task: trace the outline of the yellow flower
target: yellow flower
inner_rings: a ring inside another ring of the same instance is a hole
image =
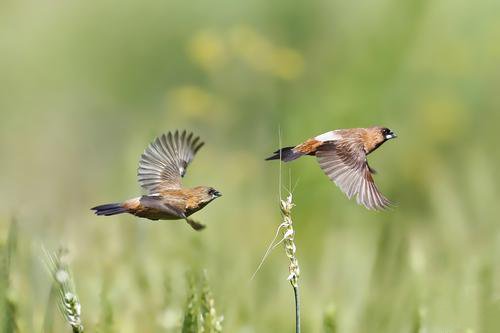
[[[226,48],[223,40],[220,36],[213,32],[205,30],[206,31],[201,31],[194,36],[189,43],[188,48],[188,54],[194,62],[206,70],[212,70],[217,69],[224,65],[227,59],[226,52]]]
[[[273,53],[273,61],[271,69],[272,73],[276,76],[283,79],[288,80],[292,80],[298,78],[302,74],[303,68],[303,59],[300,53],[292,49],[288,48],[276,48]]]
[[[272,63],[272,57],[273,47],[269,40],[259,34],[251,28],[244,26],[237,26],[231,30],[230,35],[231,46],[236,55],[251,67],[260,71],[268,71]]]
[[[216,98],[213,95],[197,86],[183,86],[170,91],[167,95],[167,101],[169,108],[183,114],[196,117],[208,112],[215,110],[217,106]]]
[[[237,26],[230,31],[230,44],[234,53],[253,69],[267,73],[285,80],[293,80],[300,76],[304,67],[302,55],[297,51],[293,49],[285,47],[280,47],[273,45],[271,41],[254,30],[249,27],[243,26]]]

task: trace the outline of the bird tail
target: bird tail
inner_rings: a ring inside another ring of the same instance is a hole
[[[294,151],[293,148],[295,147],[286,147],[279,149],[273,153],[273,155],[265,159],[268,160],[277,160],[281,159],[282,161],[287,162],[294,160],[302,156],[303,154],[304,153]]]
[[[101,205],[91,208],[95,213],[97,215],[102,216],[100,215],[109,216],[128,212],[126,208],[125,209],[121,203],[112,203],[110,204],[105,204]]]

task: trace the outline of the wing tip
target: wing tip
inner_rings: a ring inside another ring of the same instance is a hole
[[[367,209],[373,211],[377,211],[381,212],[386,211],[390,211],[394,210],[395,206],[395,204],[388,199],[383,196],[380,192],[377,192],[377,195],[368,200],[364,200],[358,195],[357,199],[357,203],[362,206],[363,206]]]

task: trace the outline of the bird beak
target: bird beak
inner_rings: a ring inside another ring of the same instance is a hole
[[[212,194],[216,197],[221,197],[222,195],[222,193],[218,191],[216,191]]]
[[[386,135],[385,138],[387,140],[395,138],[397,138],[397,135],[393,132],[392,131]]]

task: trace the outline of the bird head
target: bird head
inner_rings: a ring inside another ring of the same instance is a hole
[[[211,202],[212,201],[217,198],[222,196],[221,192],[212,187],[208,187],[204,186],[200,188],[200,198],[202,202],[207,203]]]
[[[368,154],[372,152],[380,146],[386,141],[397,137],[393,131],[388,128],[379,126],[374,126],[376,127],[371,127],[366,129],[366,134],[363,138],[363,143],[365,148],[365,152]]]
[[[388,128],[383,127],[383,128],[380,129],[380,133],[382,136],[384,141],[396,138],[397,136],[393,131]]]

